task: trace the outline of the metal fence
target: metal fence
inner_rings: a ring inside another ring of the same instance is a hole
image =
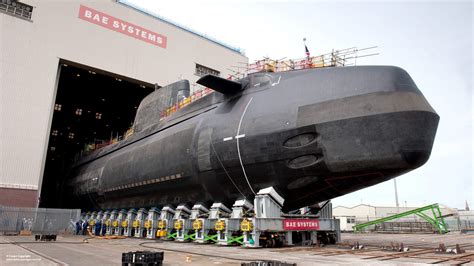
[[[73,231],[75,222],[80,218],[80,209],[57,209],[35,208],[29,208],[7,207],[0,206],[0,232],[7,233],[18,233],[23,230],[30,231],[35,234],[56,234],[67,231]]]

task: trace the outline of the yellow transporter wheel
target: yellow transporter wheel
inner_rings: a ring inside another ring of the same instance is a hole
[[[113,222],[113,227],[118,227],[119,225],[118,221],[116,220],[114,221]]]

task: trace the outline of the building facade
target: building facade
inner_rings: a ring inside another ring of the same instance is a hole
[[[95,1],[77,0],[64,1],[10,0],[0,2],[0,162],[0,205],[21,206],[33,207],[37,205],[42,183],[50,135],[54,111],[59,107],[55,102],[61,65],[67,66],[67,62],[117,75],[115,79],[121,81],[122,77],[148,85],[155,84],[163,86],[181,79],[188,79],[192,85],[202,74],[211,73],[226,77],[231,74],[228,69],[239,63],[247,63],[248,59],[240,51],[173,24],[123,3],[110,0]]]

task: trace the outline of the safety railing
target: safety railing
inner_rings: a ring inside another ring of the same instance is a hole
[[[170,106],[164,110],[160,113],[160,121],[161,121],[170,116],[177,111],[188,105],[193,102],[206,96],[212,93],[213,91],[212,89],[208,88],[204,88],[194,92],[192,95],[183,99],[177,103]]]
[[[247,72],[249,74],[260,72],[281,72],[295,70],[314,68],[335,67],[355,65],[358,57],[359,58],[377,55],[379,53],[368,53],[373,49],[377,48],[376,46],[359,49],[355,47],[339,50],[333,50],[332,52],[315,56],[308,56],[303,58],[291,59],[281,59],[277,60],[266,58],[258,60],[253,63],[248,65]]]

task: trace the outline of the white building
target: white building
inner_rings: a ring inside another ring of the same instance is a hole
[[[379,206],[375,206],[364,204],[360,204],[352,207],[341,206],[337,206],[333,208],[333,216],[338,217],[355,217],[357,223],[361,223],[381,218],[408,211],[422,207],[423,206],[415,207],[403,207]],[[457,210],[440,205],[440,210],[443,215],[457,214]],[[405,219],[422,221],[422,219],[416,215],[413,214],[404,218]],[[430,212],[426,211],[426,214],[431,217],[433,216]]]
[[[192,85],[204,73],[213,73],[227,78],[230,73],[228,69],[240,63],[247,63],[248,59],[237,49],[230,47],[120,2],[109,0],[94,1],[80,0],[56,1],[24,0],[0,0],[0,151],[0,205],[37,207],[41,193],[41,203],[55,201],[54,192],[61,188],[61,177],[55,176],[73,152],[78,152],[85,144],[111,138],[124,132],[133,120],[135,108],[144,96],[155,89],[155,85],[164,86],[181,78],[188,79]]]

